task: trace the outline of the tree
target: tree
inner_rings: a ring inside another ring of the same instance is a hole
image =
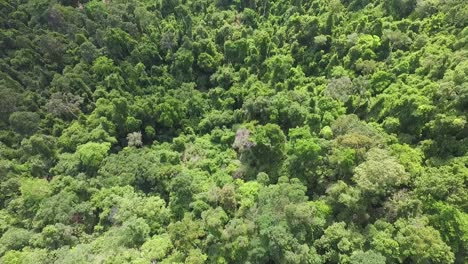
[[[53,249],[57,249],[63,246],[69,245],[73,245],[77,242],[77,238],[73,235],[73,231],[72,227],[68,226],[58,223],[59,224],[45,226],[40,234],[32,239],[32,243],[37,247]]]
[[[330,185],[326,190],[327,197],[326,201],[334,208],[335,214],[334,218],[341,221],[344,221],[348,219],[353,219],[353,222],[361,223],[365,223],[369,220],[369,215],[366,211],[366,204],[362,200],[362,194],[360,190],[354,186],[350,186],[340,179],[339,181]]]
[[[185,116],[186,112],[186,108],[184,104],[179,100],[171,97],[167,97],[164,101],[156,106],[157,120],[160,125],[165,128],[168,129],[180,126],[182,120]]]
[[[385,10],[391,14],[396,16],[397,17],[402,18],[407,16],[411,14],[411,13],[414,9],[417,1],[411,0],[393,0],[385,3],[384,6]]]
[[[44,227],[44,229],[46,225],[52,225],[58,223],[67,225],[72,223],[73,217],[80,213],[78,208],[79,200],[78,196],[75,193],[63,191],[53,196],[44,199],[41,203],[33,220],[35,226],[39,228],[40,227]],[[61,243],[58,240],[57,243]]]
[[[111,147],[111,143],[102,143],[91,142],[78,146],[75,154],[78,158],[83,169],[85,171],[92,174],[97,171],[101,163],[107,155],[107,153]]]
[[[443,242],[440,236],[440,233],[432,227],[427,225],[427,220],[423,218],[416,218],[407,220],[401,219],[394,224],[398,229],[395,239],[399,245],[399,255],[402,260],[408,260],[417,263],[433,262],[436,263],[453,263],[454,259],[454,255],[449,246]]]
[[[201,244],[202,238],[207,235],[204,230],[202,224],[199,220],[193,219],[190,214],[186,214],[180,221],[173,222],[167,227],[171,240],[176,248],[180,249],[186,254],[192,249],[199,247]]]
[[[276,55],[266,60],[265,62],[269,70],[270,74],[269,78],[267,79],[270,80],[274,84],[278,82],[284,82],[288,76],[289,72],[292,67],[294,60],[291,56],[283,55]]]
[[[185,212],[189,210],[189,205],[192,201],[193,197],[192,176],[187,173],[182,173],[173,178],[171,184],[171,188],[170,201],[169,205],[174,215],[177,219],[182,219]]]
[[[145,259],[152,262],[161,260],[169,254],[173,247],[173,245],[168,234],[161,234],[163,235],[159,235],[152,237],[153,238],[147,240],[141,247],[142,253]]]
[[[91,204],[96,211],[99,212],[99,228],[106,230],[110,227],[115,226],[120,226],[125,222],[131,220],[136,217],[141,220],[144,220],[145,224],[149,227],[148,233],[153,234],[160,233],[167,224],[171,213],[166,207],[166,202],[157,196],[146,197],[139,193],[135,193],[132,187],[127,185],[125,186],[115,186],[111,188],[103,188],[98,192],[94,193],[90,200]]]
[[[114,61],[106,56],[102,56],[95,59],[92,66],[92,71],[100,77],[102,78],[107,76],[118,71],[118,68],[114,65]]]
[[[128,146],[130,146],[141,147],[143,144],[142,140],[142,136],[141,132],[132,132],[127,135]]]
[[[80,106],[83,102],[83,98],[77,95],[69,93],[54,93],[49,100],[46,105],[47,111],[54,115],[67,119],[72,118],[78,118],[78,116],[81,111]]]
[[[89,41],[84,41],[80,46],[80,50],[81,56],[87,63],[91,63],[97,58],[100,53],[96,46],[91,42]]]
[[[174,55],[175,58],[173,66],[173,70],[176,78],[182,81],[188,81],[192,80],[192,65],[194,62],[194,57],[191,51],[183,47],[181,47]]]
[[[341,101],[346,102],[352,94],[353,92],[353,84],[350,78],[348,77],[341,77],[339,78],[333,79],[328,83],[327,87],[324,92],[324,94]]]
[[[415,183],[415,191],[419,199],[424,202],[428,203],[432,200],[441,201],[447,201],[454,205],[463,206],[466,202],[467,196],[462,195],[466,181],[466,176],[467,169],[461,160],[457,161],[455,160],[450,164],[436,168],[432,167],[425,169],[420,177],[416,178]]]
[[[236,139],[233,146],[239,148],[240,154],[240,159],[253,169],[253,172],[266,172],[271,178],[269,179],[274,182],[278,174],[278,170],[284,158],[286,137],[278,125],[272,124],[267,124],[264,126],[259,126],[255,128],[255,132],[251,137],[249,130],[240,130],[236,135]],[[250,176],[253,177],[257,175],[255,174]]]
[[[15,112],[10,115],[9,119],[10,125],[14,131],[22,135],[29,135],[34,134],[34,133],[39,127],[40,117],[37,113],[33,112]]]
[[[6,251],[11,250],[19,250],[28,245],[29,241],[31,238],[33,234],[31,231],[21,228],[10,227],[5,233],[4,232],[0,239],[0,255],[3,255]]]
[[[1,263],[10,264],[32,263],[45,264],[49,262],[47,261],[50,261],[48,253],[46,249],[38,249],[24,248],[24,249],[20,251],[14,250],[7,251],[0,259]]]
[[[153,150],[142,148],[126,148],[116,154],[112,154],[103,160],[98,172],[98,178],[101,184],[107,187],[131,185],[146,193],[152,192],[157,193],[165,197],[169,194],[171,178],[180,173],[180,168],[173,165],[181,161],[178,153],[165,149],[160,152]]]
[[[339,222],[331,225],[325,230],[323,235],[313,243],[318,248],[318,252],[323,254],[325,260],[331,263],[340,263],[346,261],[348,261],[353,252],[361,249],[363,246],[365,240],[363,236],[351,228],[347,228],[346,224],[343,222]]]
[[[18,93],[14,90],[10,88],[5,87],[1,87],[0,90],[0,111],[1,115],[0,120],[4,121],[2,122],[7,122],[9,117],[11,113],[15,112],[17,107],[18,106],[21,94]]]
[[[122,58],[130,54],[137,42],[126,32],[119,28],[109,28],[105,34],[104,40],[108,51],[111,56],[115,58]]]
[[[409,176],[402,165],[398,163],[396,159],[392,157],[384,150],[373,148],[366,155],[366,161],[355,168],[355,172],[353,179],[357,185],[363,192],[365,194],[372,196],[388,195],[391,192],[397,187],[407,184],[409,180]]]
[[[286,165],[290,176],[296,177],[303,181],[308,186],[313,186],[317,181],[318,176],[316,170],[320,163],[321,146],[318,144],[317,139],[311,135],[309,127],[293,128],[289,130],[289,141],[287,153],[289,158],[286,161]]]
[[[256,205],[249,210],[248,213],[257,226],[257,234],[248,241],[250,241],[248,257],[252,261],[262,262],[269,260],[280,263],[321,263],[321,258],[317,253],[314,247],[306,243],[317,238],[325,225],[325,220],[330,212],[330,208],[320,202],[307,202],[306,189],[297,179],[288,180],[285,176],[278,180],[278,184],[272,184],[266,187],[261,188],[259,192]],[[239,231],[237,234],[239,243],[245,239],[244,234]],[[244,226],[238,226],[242,230],[249,231],[247,222]]]
[[[26,179],[21,180],[21,185],[20,189],[21,195],[27,209],[34,212],[40,205],[42,201],[51,195],[51,190],[49,185],[47,181],[43,179],[26,178]]]
[[[22,160],[29,164],[31,175],[37,177],[50,177],[49,169],[53,166],[56,161],[57,156],[57,152],[56,141],[54,137],[43,135],[38,135],[36,134],[27,139],[23,139],[21,142]]]
[[[432,226],[440,232],[441,236],[445,243],[450,246],[454,253],[457,260],[462,260],[467,249],[468,233],[468,214],[463,212],[455,207],[443,202],[435,202],[429,210],[430,215],[429,220]]]
[[[139,218],[131,218],[123,223],[123,224],[119,231],[121,241],[119,242],[128,247],[137,247],[145,242],[149,234],[150,228],[143,219]]]
[[[332,153],[329,157],[329,161],[333,168],[335,172],[335,177],[342,179],[349,179],[353,172],[354,167],[356,163],[356,152],[354,149],[346,147],[343,148],[338,146],[338,147],[332,149]]]
[[[372,251],[372,250],[364,252],[362,251],[357,251],[353,252],[350,258],[350,263],[355,264],[382,264],[386,263],[386,258],[380,254]]]

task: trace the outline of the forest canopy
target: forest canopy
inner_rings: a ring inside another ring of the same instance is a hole
[[[322,264],[329,263],[360,264],[409,263],[429,264],[468,263],[468,3],[463,0],[214,0],[0,0],[0,262],[5,264],[234,263]]]

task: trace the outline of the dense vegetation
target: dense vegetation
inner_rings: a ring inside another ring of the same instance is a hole
[[[130,263],[368,263],[467,263],[468,244],[468,3],[463,0],[272,0],[158,0],[0,0],[0,264]]]

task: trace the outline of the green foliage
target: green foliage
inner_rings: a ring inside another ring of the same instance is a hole
[[[32,209],[40,205],[41,201],[50,196],[51,192],[50,186],[48,184],[46,180],[40,179],[23,179],[21,182],[20,193],[21,191],[21,196],[27,206]]]
[[[365,251],[367,252],[359,251],[354,251],[350,258],[350,263],[352,264],[356,264],[360,263],[365,264],[382,264],[386,263],[386,258],[380,254],[372,251]]]
[[[452,263],[454,260],[454,256],[449,247],[442,240],[438,231],[429,226],[425,226],[425,222],[424,219],[410,219],[406,221],[402,219],[397,221],[395,225],[399,228],[398,232],[395,239],[400,246],[400,255],[403,260],[406,259],[416,263],[423,263],[429,261],[437,263]]]
[[[373,148],[366,155],[366,161],[356,167],[353,179],[356,183],[363,193],[368,193],[370,196],[375,195],[384,195],[389,192],[390,192],[396,187],[407,184],[409,179],[409,175],[405,171],[403,166],[401,165],[394,159],[386,153],[386,151]]]
[[[106,0],[10,1],[0,0],[0,263],[139,263],[310,263],[467,263],[468,97],[468,38],[466,1],[413,0],[251,1]]]
[[[155,261],[164,259],[164,257],[166,257],[173,247],[172,243],[168,234],[165,234],[161,235],[155,236],[148,240],[143,244],[141,248],[143,257],[147,260],[150,261]]]
[[[10,115],[9,120],[11,126],[14,131],[23,135],[30,135],[34,133],[38,128],[39,126],[40,118],[38,114],[33,112],[15,112]]]
[[[4,232],[0,240],[0,253],[3,254],[7,251],[10,250],[19,250],[28,245],[29,241],[31,238],[33,234],[31,231],[21,228],[10,227],[5,233]]]
[[[339,222],[331,225],[325,230],[323,236],[316,240],[314,244],[323,252],[324,259],[331,263],[338,263],[345,262],[349,261],[349,255],[355,251],[360,250],[363,246],[365,240],[363,236],[351,228],[347,228],[345,222]]]
[[[25,248],[21,251],[11,250],[5,253],[5,255],[0,259],[2,263],[9,264],[15,264],[32,263],[45,264],[49,262],[50,258],[48,253],[46,249],[35,249]]]
[[[108,143],[100,143],[91,142],[78,146],[75,154],[78,158],[80,160],[81,164],[86,171],[91,172],[96,171],[101,163],[107,155],[108,150],[109,150],[111,145]]]

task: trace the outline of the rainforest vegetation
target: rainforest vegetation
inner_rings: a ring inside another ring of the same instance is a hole
[[[464,0],[66,0],[0,0],[0,264],[145,264],[165,263],[316,264],[324,263],[365,264],[403,263],[435,264],[468,263],[468,2]]]

